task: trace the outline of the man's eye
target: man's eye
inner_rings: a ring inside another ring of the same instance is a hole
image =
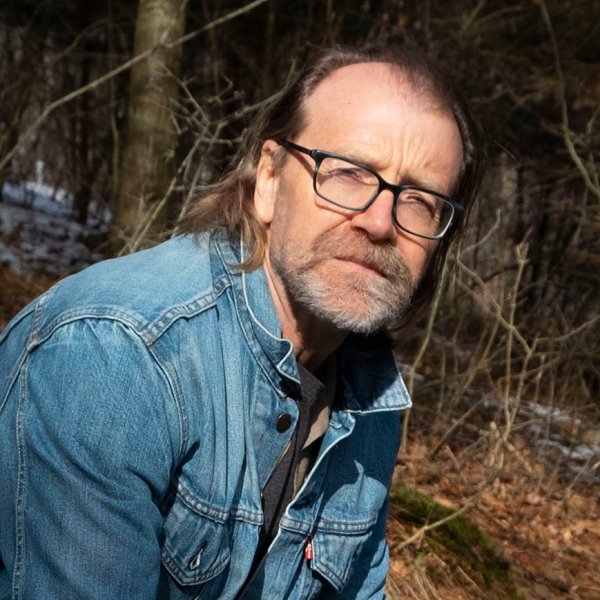
[[[438,204],[433,197],[421,194],[415,193],[411,193],[410,195],[406,195],[402,200],[407,204],[410,205],[417,210],[428,211],[431,215],[435,215],[437,212],[437,208]]]
[[[360,181],[364,180],[364,173],[361,169],[348,167],[340,167],[330,170],[328,174],[330,177],[334,177],[339,179]]]

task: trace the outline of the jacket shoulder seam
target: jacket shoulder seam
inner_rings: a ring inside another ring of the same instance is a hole
[[[47,303],[47,298],[41,297],[35,312],[33,327],[27,350],[31,351],[51,337],[57,330],[66,325],[76,321],[99,320],[118,321],[133,331],[143,342],[147,346],[152,344],[167,331],[172,324],[179,319],[193,317],[203,312],[214,305],[217,299],[229,285],[224,277],[216,281],[213,289],[187,303],[173,306],[162,312],[158,317],[151,321],[145,318],[137,311],[121,309],[117,306],[88,306],[65,310],[60,312],[46,323],[42,324],[43,314],[43,309]]]

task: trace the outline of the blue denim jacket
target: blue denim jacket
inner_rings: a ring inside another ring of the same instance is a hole
[[[291,342],[280,338],[280,326],[262,269],[243,274],[233,266],[240,261],[239,250],[218,233],[196,240],[184,236],[131,256],[100,263],[59,283],[22,311],[7,327],[0,340],[0,554],[5,567],[0,570],[0,598],[57,599],[245,598],[292,599],[339,597],[355,599],[383,597],[388,560],[384,532],[387,496],[400,436],[400,410],[409,407],[410,400],[390,354],[368,355],[358,352],[351,337],[337,352],[344,406],[333,412],[315,467],[287,509],[265,560],[247,582],[262,522],[261,491],[292,435],[293,427],[279,434],[275,425],[281,412],[299,416],[293,397],[300,380]]]

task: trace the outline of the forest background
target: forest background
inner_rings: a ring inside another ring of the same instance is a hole
[[[157,0],[86,2],[79,0],[3,0],[0,15],[0,244],[13,252],[11,260],[0,261],[0,328],[30,298],[61,277],[101,257],[130,252],[156,242],[231,161],[244,128],[258,109],[319,47],[339,43],[417,44],[452,71],[482,121],[489,170],[465,239],[451,256],[432,310],[423,321],[404,331],[399,355],[416,407],[405,419],[406,431],[391,497],[389,533],[392,561],[388,590],[391,598],[600,598],[600,517],[599,284],[600,186],[598,167],[600,92],[600,3],[596,0],[425,0],[417,3],[399,0]],[[69,236],[59,237],[43,260],[35,260],[37,247],[63,227],[51,218],[41,232],[25,220],[15,225],[9,210],[32,210],[44,190],[76,229],[80,251],[66,261],[58,259]]]

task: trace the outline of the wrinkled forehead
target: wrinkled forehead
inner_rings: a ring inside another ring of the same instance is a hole
[[[338,143],[337,151],[341,152],[345,145],[352,148],[358,143],[365,143],[376,148],[380,140],[383,145],[409,139],[433,139],[438,147],[451,145],[453,158],[459,155],[458,165],[452,164],[450,170],[462,173],[464,169],[464,151],[462,135],[456,119],[442,92],[436,92],[436,84],[423,75],[406,73],[401,67],[387,63],[374,62],[348,65],[335,70],[317,84],[305,103],[300,134],[306,143],[323,144],[331,140]],[[434,131],[429,127],[434,121],[436,125]]]
[[[304,126],[299,136],[300,143],[312,147],[329,150],[350,156],[379,168],[397,169],[393,177],[412,177],[437,188],[443,187],[446,194],[455,189],[464,167],[464,152],[460,131],[454,115],[448,110],[443,110],[427,91],[418,86],[399,69],[385,63],[359,63],[337,69],[316,86],[305,105]]]

